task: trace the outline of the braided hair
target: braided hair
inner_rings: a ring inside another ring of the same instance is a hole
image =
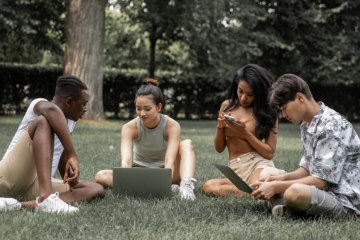
[[[81,96],[83,90],[88,90],[87,86],[78,78],[74,76],[70,75],[66,75],[68,76],[63,76],[59,77],[56,83],[55,94],[55,96],[57,96],[61,98],[66,98],[70,97],[74,99],[74,100],[78,100]]]

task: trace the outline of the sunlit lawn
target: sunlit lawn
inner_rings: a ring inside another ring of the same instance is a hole
[[[212,162],[227,164],[228,156],[225,152],[221,154],[217,153],[213,146],[213,139],[216,129],[216,121],[180,121],[182,129],[181,139],[191,139],[194,145],[197,161],[195,177],[198,182],[196,191],[197,200],[193,202],[179,200],[178,196],[174,195],[171,200],[141,199],[130,197],[116,198],[110,190],[106,190],[106,198],[89,204],[85,203],[78,204],[81,213],[72,215],[59,215],[38,213],[33,210],[22,210],[18,212],[9,212],[0,214],[0,239],[136,239],[360,239],[358,228],[360,221],[356,218],[349,220],[298,218],[285,219],[272,217],[264,208],[248,198],[239,199],[234,197],[222,198],[210,198],[201,193],[201,185],[210,178],[222,178],[221,173],[212,166]],[[109,121],[102,123],[79,121],[72,135],[78,153],[80,164],[81,179],[93,182],[96,172],[102,169],[110,169],[115,166],[120,166],[120,131],[125,121]],[[276,154],[274,160],[277,167],[290,171],[295,170],[302,155],[302,149],[299,126],[294,126],[290,124],[280,124]],[[21,117],[0,117],[0,155],[3,156],[21,120]],[[356,125],[357,133],[360,129],[360,125]]]

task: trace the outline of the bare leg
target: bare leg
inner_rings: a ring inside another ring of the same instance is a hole
[[[228,179],[213,179],[206,181],[202,188],[202,191],[206,194],[210,196],[237,196],[241,197],[250,195],[249,194],[241,191]]]
[[[303,184],[298,183],[294,184],[285,191],[284,195],[285,205],[297,211],[307,211],[310,207],[311,194],[311,190],[309,186],[304,184]]]
[[[175,164],[175,166],[173,172],[172,184],[179,184],[183,179],[190,178],[188,177],[193,178],[194,176],[196,163],[196,159],[192,141],[187,139],[180,142],[179,151]]]
[[[39,202],[41,202],[53,193],[51,182],[51,171],[53,154],[54,144],[54,134],[52,130],[45,117],[39,116],[28,128],[29,135],[33,142],[33,151],[36,167],[37,174],[39,183],[39,192],[40,190]]]
[[[241,191],[228,179],[214,179],[207,181],[203,186],[202,191],[206,194],[212,196],[223,196],[228,195],[232,196],[232,193],[233,195],[242,197],[243,196],[249,195],[250,194]],[[261,169],[258,169],[254,170],[250,176],[249,180],[249,184],[256,183],[254,182],[258,181],[259,177],[263,171],[262,167]]]
[[[96,183],[102,184],[101,185],[105,188],[112,188],[113,186],[113,170],[101,170],[96,174],[95,179]]]

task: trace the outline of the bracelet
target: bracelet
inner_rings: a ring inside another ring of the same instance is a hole
[[[221,128],[217,125],[217,128],[220,129],[225,129],[223,128],[225,127]]]

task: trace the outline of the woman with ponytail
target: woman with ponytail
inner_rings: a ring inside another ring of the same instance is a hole
[[[258,180],[269,175],[280,175],[279,170],[275,168],[272,159],[275,153],[277,138],[277,112],[271,109],[267,102],[267,98],[269,90],[273,83],[273,78],[266,70],[254,64],[248,64],[239,70],[235,76],[229,90],[228,99],[222,103],[218,119],[218,124],[214,141],[216,152],[222,153],[227,146],[229,153],[229,167],[248,184],[254,183]],[[231,192],[238,196],[244,193],[235,187],[229,179],[213,179],[206,182],[202,187],[203,192],[209,195],[215,195],[222,196]],[[235,118],[237,121],[230,121],[225,119],[224,115],[229,115]]]
[[[160,113],[165,103],[163,95],[156,80],[151,79],[147,79],[137,92],[135,98],[137,118],[132,120],[123,126],[121,134],[121,151],[122,167],[163,167],[172,169],[172,191],[179,191],[181,199],[187,199],[194,200],[195,196],[193,191],[196,185],[196,181],[194,178],[196,160],[191,139],[179,142],[180,136],[180,125],[174,120],[167,116]],[[95,178],[98,183],[103,184],[104,187],[112,187],[113,183],[113,174],[112,170],[103,170],[98,172]]]

